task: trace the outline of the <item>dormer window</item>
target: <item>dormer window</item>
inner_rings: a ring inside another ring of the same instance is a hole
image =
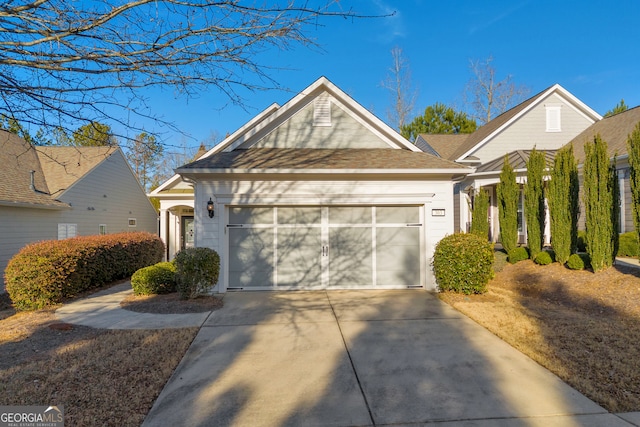
[[[546,132],[561,132],[561,105],[557,104],[551,104],[545,106],[546,110]]]
[[[331,104],[330,97],[326,94],[322,94],[315,99],[314,103],[313,126],[331,126]]]

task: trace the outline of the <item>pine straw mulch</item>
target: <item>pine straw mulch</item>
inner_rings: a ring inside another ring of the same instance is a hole
[[[139,426],[196,335],[199,328],[152,330],[103,330],[60,322],[54,315],[56,307],[30,312],[15,312],[6,294],[0,296],[0,391],[1,405],[64,405],[66,426]],[[129,297],[122,308],[138,311],[161,313],[177,313],[209,311],[222,305],[221,299],[213,297],[182,301],[177,298],[177,293],[155,297]]]
[[[524,261],[513,265],[506,265],[488,285],[488,292],[482,295],[440,294],[441,299],[479,323],[510,344],[553,372],[575,388],[611,412],[640,411],[640,311],[640,268],[621,264],[597,273],[586,271],[572,271],[556,263],[546,266],[539,266],[530,261]]]

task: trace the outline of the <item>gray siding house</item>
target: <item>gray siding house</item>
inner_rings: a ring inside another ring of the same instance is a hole
[[[455,231],[468,231],[471,222],[472,200],[475,193],[481,188],[489,191],[490,199],[490,206],[488,214],[490,223],[490,240],[495,241],[499,240],[499,228],[496,189],[505,155],[509,154],[509,160],[517,175],[518,182],[523,185],[526,180],[526,163],[532,149],[545,152],[548,162],[552,159],[555,152],[599,120],[601,116],[561,86],[556,84],[535,95],[492,120],[469,135],[437,135],[423,134],[416,139],[416,146],[426,152],[432,153],[442,158],[475,168],[474,172],[467,175],[455,186],[454,193],[455,215]],[[526,242],[526,229],[523,212],[523,198],[521,197],[519,221],[520,242]]]
[[[84,235],[102,234],[129,231],[145,231],[157,234],[157,214],[127,162],[119,147],[34,147],[16,135],[0,130],[0,228],[0,271],[4,271],[9,260],[25,245],[36,241],[58,239]]]

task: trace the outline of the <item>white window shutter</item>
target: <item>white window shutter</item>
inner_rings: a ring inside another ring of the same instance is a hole
[[[546,107],[546,132],[561,132],[561,105],[550,105]]]
[[[331,102],[329,97],[327,94],[323,94],[314,99],[314,105],[313,126],[331,126]]]

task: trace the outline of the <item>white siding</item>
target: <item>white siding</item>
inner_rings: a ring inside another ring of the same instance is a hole
[[[99,234],[101,224],[106,224],[108,233],[113,233],[133,231],[146,231],[157,235],[158,225],[156,212],[134,176],[120,151],[118,151],[101,163],[86,176],[77,182],[60,197],[61,200],[72,205],[72,209],[63,213],[60,222],[78,224],[78,236]],[[136,227],[129,227],[128,218],[136,218]]]
[[[480,159],[481,164],[503,156],[507,153],[517,150],[524,149],[530,150],[535,146],[538,150],[553,149],[559,149],[594,122],[579,112],[561,97],[552,93],[547,99],[540,103],[482,147],[472,154]],[[561,132],[547,132],[547,110],[546,105],[559,106],[561,113]]]

